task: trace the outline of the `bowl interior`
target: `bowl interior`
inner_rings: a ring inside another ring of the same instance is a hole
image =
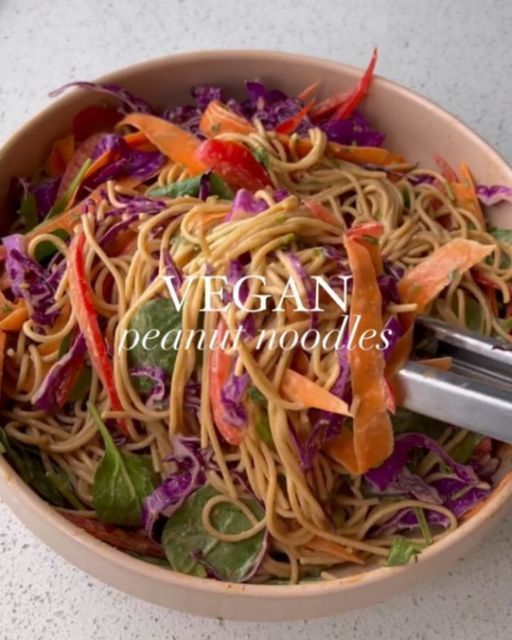
[[[321,81],[321,93],[326,95],[347,90],[360,76],[360,70],[328,61],[278,53],[250,51],[226,51],[176,55],[115,72],[102,80],[120,84],[157,106],[168,106],[188,102],[190,86],[197,84],[217,84],[241,97],[244,80],[257,78],[292,95],[314,82]],[[479,182],[489,184],[512,184],[512,171],[493,149],[455,118],[419,96],[381,78],[376,78],[362,110],[374,126],[386,133],[385,146],[427,166],[433,166],[432,157],[437,151],[455,167],[462,158],[469,164]],[[79,558],[80,553],[92,559],[91,572],[121,588],[116,570],[136,581],[147,575],[152,585],[178,585],[219,594],[267,597],[270,608],[278,587],[257,587],[233,584],[231,594],[226,594],[225,584],[198,585],[205,582],[133,560],[78,531],[18,480],[12,484],[13,472],[0,455],[0,492],[16,513],[46,541],[74,562],[89,569]],[[53,140],[70,132],[73,115],[86,105],[98,103],[98,95],[81,89],[56,100],[15,135],[0,151],[0,202],[4,213],[0,218],[0,225],[6,220],[5,205],[11,177],[34,174],[48,153]],[[429,549],[421,566],[438,553],[454,560],[461,553],[455,548],[461,539],[478,540],[477,530],[485,528],[481,518],[465,524],[459,531]],[[352,583],[340,581],[338,586],[328,583],[290,588],[289,594],[306,593],[322,597],[336,591],[358,589],[365,585],[364,579]],[[397,580],[405,587],[412,581],[399,576],[422,575],[412,565],[390,573],[387,568],[364,569],[363,577],[374,573],[373,581],[388,584]],[[511,497],[508,483],[497,498],[491,498],[484,514],[486,520],[499,512]],[[512,228],[512,205],[501,205],[494,214],[494,223]],[[335,600],[322,607],[320,598],[315,615],[326,615],[344,607]],[[211,615],[209,608],[180,602],[168,605]],[[512,466],[507,452],[500,474],[510,470]],[[241,617],[268,620],[269,616],[241,613]],[[109,572],[102,572],[98,558],[104,560]],[[276,612],[274,619],[296,617],[283,612],[281,616]],[[380,599],[386,597],[388,589],[385,585],[380,592]],[[355,576],[353,568],[348,568],[340,573]],[[156,594],[148,598],[163,604]],[[137,589],[126,589],[144,597]],[[298,610],[297,618],[306,615]],[[356,602],[367,603],[363,597]],[[240,617],[231,612],[229,617]]]

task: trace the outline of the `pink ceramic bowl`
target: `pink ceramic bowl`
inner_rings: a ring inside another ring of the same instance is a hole
[[[275,621],[321,617],[364,606],[386,599],[447,568],[469,551],[504,513],[512,495],[512,478],[504,476],[512,467],[510,448],[503,448],[500,476],[504,479],[481,510],[452,534],[431,546],[419,556],[418,562],[402,567],[366,567],[362,570],[344,569],[337,580],[290,586],[245,585],[224,583],[184,575],[138,560],[99,541],[66,520],[35,494],[0,456],[0,496],[29,528],[48,545],[78,567],[114,587],[162,606],[202,615],[242,620]],[[239,91],[244,79],[258,78],[293,95],[315,81],[322,80],[321,88],[325,95],[348,89],[360,76],[360,70],[334,62],[295,55],[262,51],[220,51],[176,55],[130,67],[99,79],[120,84],[156,105],[185,103],[191,84],[215,83]],[[435,151],[454,164],[463,159],[470,165],[479,182],[512,184],[512,170],[494,150],[456,118],[420,96],[391,82],[376,77],[363,107],[370,121],[387,134],[386,146],[428,166]],[[86,105],[97,103],[97,95],[84,91],[75,91],[55,102],[20,130],[0,151],[0,202],[4,202],[11,176],[32,174],[48,154],[52,141],[68,132],[73,115]],[[498,225],[512,227],[512,206],[497,208]]]

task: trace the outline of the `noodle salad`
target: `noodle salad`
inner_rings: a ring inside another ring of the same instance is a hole
[[[315,84],[293,98],[254,80],[246,83],[246,99],[236,100],[214,85],[192,88],[193,103],[159,110],[118,86],[82,82],[65,85],[99,93],[98,103],[75,114],[70,134],[55,141],[38,176],[14,179],[9,213],[14,222],[1,247],[0,332],[1,406],[0,449],[21,477],[62,515],[101,540],[135,556],[187,574],[227,581],[278,584],[332,578],[340,564],[404,564],[473,514],[491,493],[499,460],[492,439],[397,408],[392,378],[409,358],[423,359],[434,367],[450,368],[449,358],[428,359],[414,339],[415,317],[425,313],[510,342],[512,330],[512,231],[488,226],[484,208],[512,198],[509,187],[477,185],[464,161],[456,171],[438,156],[436,172],[384,148],[385,135],[374,129],[358,109],[370,87],[377,52],[354,89],[322,100]]]

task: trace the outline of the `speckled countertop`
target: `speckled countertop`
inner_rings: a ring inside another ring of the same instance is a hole
[[[443,0],[365,0],[276,0],[129,0],[52,0],[0,0],[0,143],[46,103],[46,92],[72,79],[89,79],[126,65],[173,52],[217,48],[265,48],[312,54],[363,66],[373,45],[381,47],[380,74],[422,92],[465,120],[512,162],[512,50],[509,43],[512,30],[512,5],[511,1]],[[368,609],[320,621],[276,624],[245,624],[206,620],[164,610],[115,591],[79,571],[44,546],[0,504],[0,638],[9,640],[126,639],[227,639],[296,638],[329,640],[418,639],[450,639],[509,638],[511,618],[510,584],[512,577],[512,518],[505,519],[470,557],[460,561],[452,571],[384,604]]]

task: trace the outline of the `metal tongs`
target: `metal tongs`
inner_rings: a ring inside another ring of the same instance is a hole
[[[416,321],[415,344],[424,344],[429,357],[449,356],[453,359],[450,371],[444,371],[410,360],[398,373],[396,386],[401,406],[421,414],[489,436],[498,440],[512,444],[512,348],[503,343],[468,330],[456,328],[442,321],[421,315]]]

